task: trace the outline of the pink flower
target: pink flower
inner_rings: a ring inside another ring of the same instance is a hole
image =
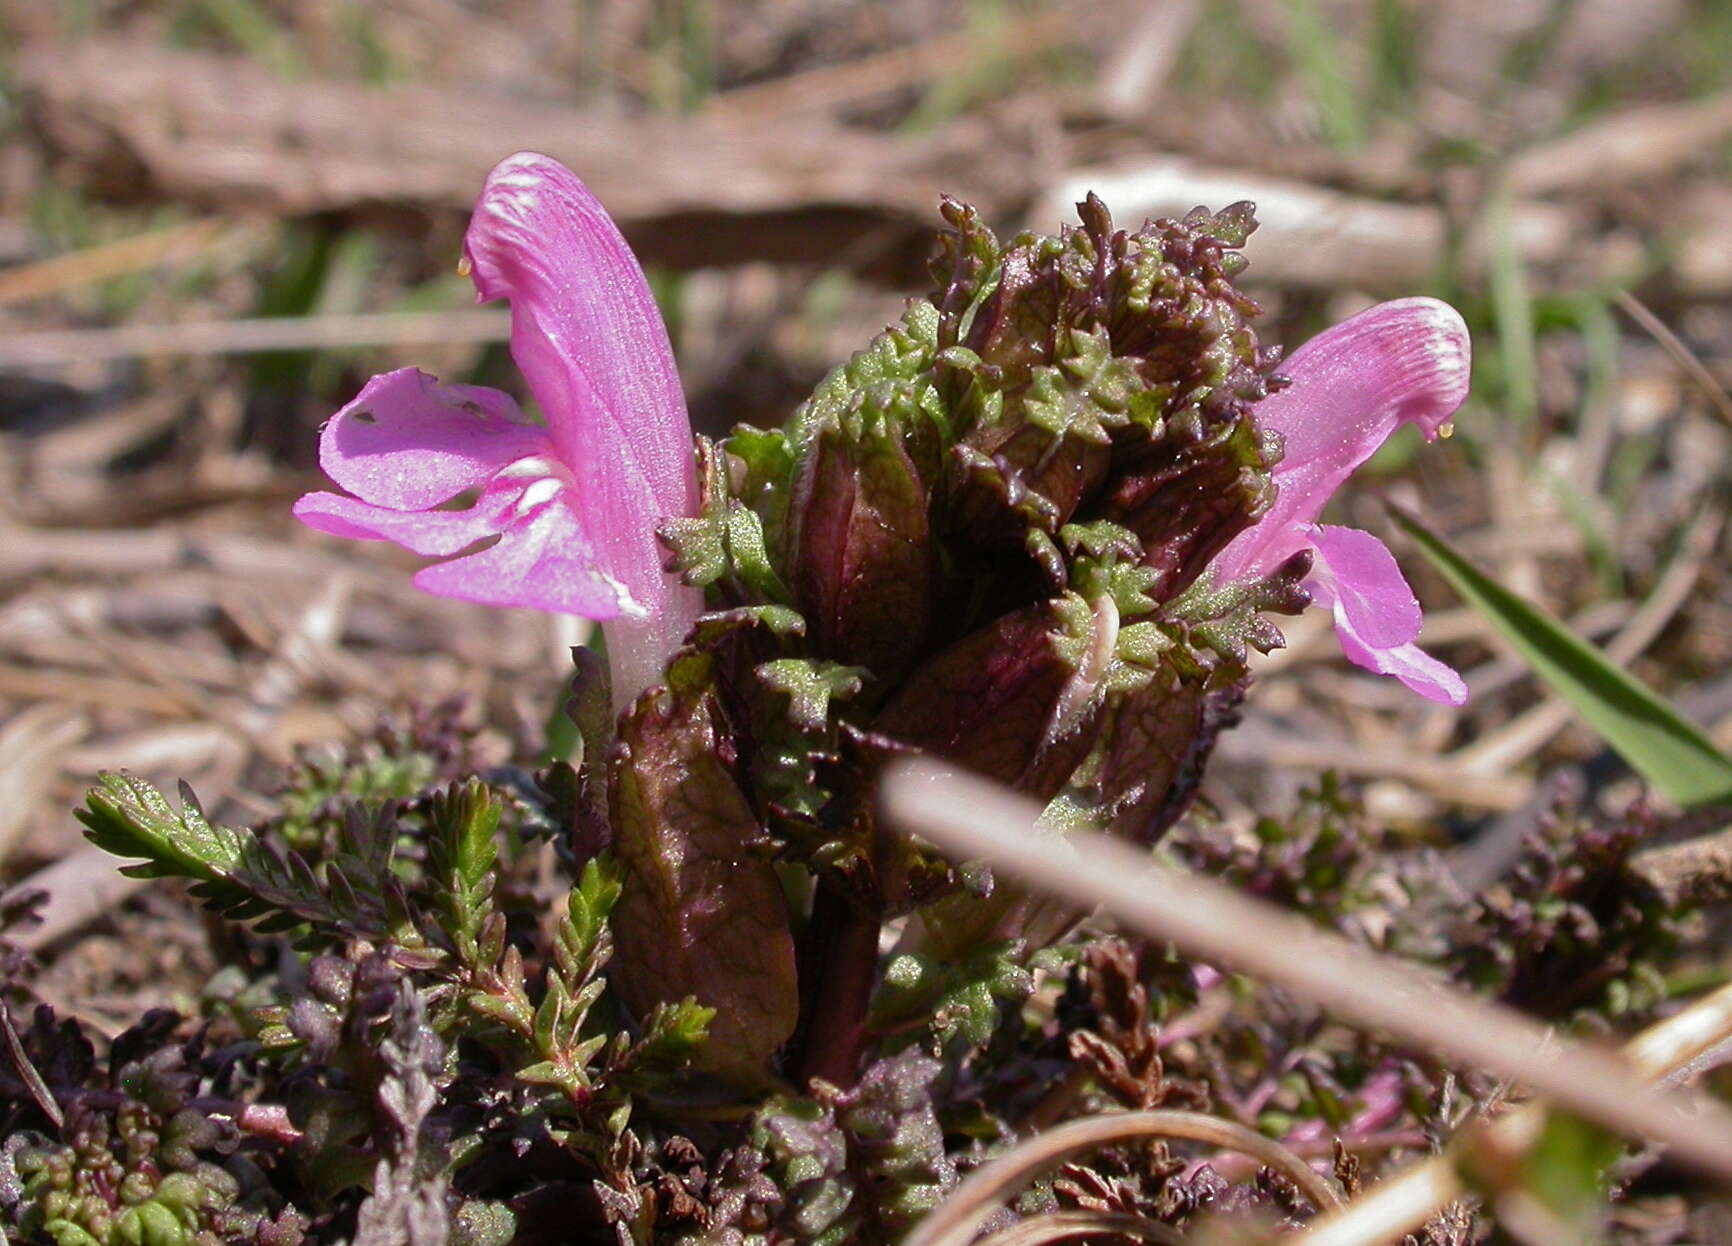
[[[1233,540],[1211,564],[1217,582],[1224,583],[1267,574],[1301,549],[1314,551],[1313,569],[1305,584],[1316,604],[1331,608],[1344,654],[1357,665],[1396,678],[1427,699],[1458,705],[1466,700],[1466,687],[1458,673],[1416,647],[1422,621],[1421,609],[1386,545],[1368,532],[1315,522],[1335,490],[1401,425],[1412,422],[1433,440],[1465,398],[1469,382],[1470,346],[1466,327],[1455,309],[1434,299],[1414,298],[1382,303],[1324,332],[1301,348],[1279,370],[1292,384],[1257,404],[1258,424],[1283,435],[1286,454],[1272,474],[1278,490],[1274,504],[1259,522]]]
[[[321,468],[353,497],[318,491],[300,499],[293,512],[311,528],[349,538],[392,541],[418,554],[448,559],[420,570],[413,583],[428,592],[469,601],[573,614],[605,622],[616,705],[660,679],[662,666],[702,608],[701,595],[665,573],[656,531],[665,518],[695,515],[698,503],[691,431],[668,336],[639,266],[617,228],[587,188],[564,166],[545,156],[524,152],[499,163],[486,180],[465,238],[464,253],[482,302],[506,296],[512,303],[512,351],[546,420],[529,421],[511,397],[495,389],[443,384],[414,368],[378,375],[323,427],[320,444]]]

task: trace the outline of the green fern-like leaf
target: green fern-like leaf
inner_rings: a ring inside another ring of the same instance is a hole
[[[371,815],[354,808],[345,816],[337,851],[321,876],[300,854],[285,850],[255,834],[210,822],[190,788],[181,784],[181,806],[177,811],[155,786],[128,775],[103,774],[78,815],[92,843],[120,857],[138,859],[121,870],[132,877],[186,879],[193,895],[229,920],[254,922],[265,932],[299,931],[306,946],[358,936],[415,942],[407,898],[390,868],[395,842],[394,824],[384,811]]]
[[[86,808],[77,812],[88,839],[98,847],[119,857],[140,859],[138,864],[122,867],[123,873],[140,878],[174,877],[215,884],[221,883],[238,868],[243,857],[245,834],[208,821],[188,785],[180,785],[182,808],[176,811],[155,786],[126,774],[99,774],[100,785],[87,793]]]

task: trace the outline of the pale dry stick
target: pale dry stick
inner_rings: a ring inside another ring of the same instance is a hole
[[[1719,538],[1724,517],[1716,507],[1701,511],[1685,536],[1684,544],[1650,594],[1605,648],[1606,656],[1617,666],[1626,666],[1656,639],[1692,595],[1698,579]],[[1576,711],[1563,699],[1553,695],[1495,731],[1481,737],[1444,758],[1475,781],[1505,774],[1537,750],[1571,721]]]
[[[0,369],[51,368],[138,357],[223,355],[292,350],[325,350],[364,346],[387,346],[434,343],[486,343],[509,339],[509,312],[495,309],[467,309],[420,313],[348,313],[295,318],[268,317],[169,324],[124,325],[109,328],[47,331],[14,335],[0,342]]]
[[[1256,671],[1263,676],[1300,664],[1320,660],[1339,661],[1340,651],[1329,616],[1323,611],[1309,610],[1281,628],[1288,643],[1260,660]],[[1423,639],[1428,647],[1444,647],[1468,641],[1486,641],[1497,635],[1483,613],[1471,607],[1462,606],[1426,612]],[[1595,639],[1627,622],[1635,607],[1623,600],[1597,602],[1566,619],[1567,624],[1584,637]],[[1475,698],[1531,674],[1531,668],[1514,656],[1493,659],[1463,673]]]
[[[229,734],[218,742],[214,779],[204,785],[224,797],[239,782],[247,744],[278,761],[286,760],[284,752],[270,740],[270,727],[298,690],[307,673],[302,664],[335,641],[346,610],[351,584],[345,577],[336,576],[303,608],[294,625],[279,637],[272,656],[248,690],[255,702],[219,714]],[[32,876],[24,885],[44,889],[49,896],[40,924],[23,932],[16,941],[26,948],[42,947],[109,911],[145,881],[120,874],[116,858],[93,846],[73,853]]]
[[[980,34],[970,29],[890,49],[834,65],[824,66],[725,91],[711,97],[699,112],[701,116],[741,121],[764,120],[795,114],[809,114],[815,109],[831,109],[923,83],[977,57],[981,50]],[[1080,28],[1078,5],[1062,5],[1013,20],[1003,30],[1001,43],[1005,53],[1020,59],[1074,41]]]
[[[62,773],[84,779],[92,778],[105,771],[190,773],[208,768],[218,756],[238,742],[235,729],[219,721],[169,722],[120,735],[110,735],[63,751],[55,761]]]
[[[1462,673],[1470,689],[1470,699],[1484,699],[1504,688],[1534,677],[1532,667],[1517,654],[1506,652]],[[1584,639],[1599,644],[1627,624],[1635,612],[1636,606],[1625,598],[1590,605],[1564,620],[1566,625]],[[1485,627],[1479,634],[1480,638],[1495,643],[1496,633],[1484,616],[1475,610]]]
[[[241,664],[233,655],[186,643],[184,634],[171,639],[157,640],[139,634],[140,629],[108,624],[106,620],[62,614],[61,631],[30,634],[19,628],[6,628],[10,635],[0,636],[0,661],[9,660],[41,668],[102,675],[119,665],[109,653],[110,641],[126,646],[134,670],[148,661],[159,666],[162,673],[219,693],[234,686]],[[50,615],[55,604],[51,599],[43,614]],[[208,617],[192,627],[209,626]],[[157,671],[153,670],[150,682],[158,683]]]
[[[1326,1179],[1290,1150],[1249,1127],[1196,1112],[1153,1110],[1093,1116],[1045,1129],[974,1172],[905,1239],[902,1246],[964,1246],[996,1208],[1031,1179],[1069,1156],[1116,1142],[1157,1137],[1185,1139],[1245,1153],[1289,1179],[1317,1209],[1340,1207],[1343,1201]]]
[[[1652,336],[1673,360],[1697,386],[1708,400],[1713,411],[1723,424],[1732,428],[1732,397],[1695,353],[1656,315],[1628,291],[1618,291],[1614,300],[1626,314]]]
[[[21,887],[46,891],[48,899],[39,911],[40,922],[11,937],[21,947],[32,951],[46,946],[103,917],[110,916],[127,897],[151,881],[120,872],[125,861],[93,845],[86,845],[22,880]],[[243,740],[234,732],[213,752],[209,769],[194,779],[200,788],[217,794],[217,804],[209,807],[212,822],[223,822],[227,794],[237,788],[248,755]]]
[[[1301,663],[1317,660],[1339,661],[1340,652],[1330,617],[1323,611],[1309,610],[1281,627],[1288,644],[1261,659],[1256,671],[1264,676]],[[1485,641],[1497,635],[1484,614],[1473,607],[1462,606],[1426,611],[1423,640],[1429,647],[1444,647],[1470,641]],[[1629,603],[1621,600],[1593,603],[1565,621],[1572,629],[1593,640],[1623,624],[1634,610]],[[1532,670],[1515,657],[1496,658],[1463,674],[1476,697],[1525,676]]]
[[[100,848],[85,845],[20,881],[20,889],[45,891],[47,899],[39,911],[40,922],[8,935],[9,940],[27,950],[38,950],[116,909],[129,895],[145,886],[147,881],[120,873],[121,861]]]
[[[156,230],[0,271],[0,306],[53,294],[72,287],[146,270],[197,254],[233,223],[220,218],[204,217],[163,229]]]
[[[1512,1154],[1535,1140],[1545,1120],[1545,1107],[1540,1104],[1530,1104],[1495,1122],[1478,1124],[1458,1137],[1447,1154],[1424,1160],[1380,1183],[1342,1210],[1321,1216],[1293,1240],[1293,1246],[1379,1246],[1414,1230],[1442,1208],[1467,1193],[1452,1155],[1474,1145],[1487,1145],[1497,1153]],[[1722,1047],[1732,1036],[1732,986],[1724,986],[1683,1011],[1644,1030],[1622,1047],[1622,1053],[1640,1075],[1658,1080],[1692,1067],[1706,1054]]]
[[[1107,116],[1134,122],[1142,120],[1153,109],[1202,9],[1201,0],[1169,0],[1147,6],[1100,68],[1095,98]]]
[[[1128,1235],[1166,1246],[1185,1246],[1185,1237],[1170,1226],[1129,1214],[1085,1211],[1063,1211],[1033,1216],[1006,1227],[980,1240],[975,1246],[1043,1246],[1047,1243],[1100,1234]]]
[[[1513,159],[1505,172],[1509,187],[1520,194],[1539,194],[1653,181],[1689,161],[1704,158],[1732,131],[1732,92],[1725,92],[1704,100],[1625,109],[1602,121],[1586,125],[1558,139],[1530,148]]]
[[[1658,893],[1670,907],[1719,903],[1732,898],[1732,818],[1721,829],[1693,836],[1681,842],[1647,848],[1632,855],[1628,862],[1630,870]]]
[[[64,1126],[64,1116],[53,1094],[30,1059],[11,1015],[9,1005],[4,997],[0,997],[0,1034],[3,1038],[8,1060],[35,1103],[57,1130]]]
[[[182,698],[169,694],[155,685],[116,679],[87,676],[59,671],[31,670],[0,664],[0,696],[75,702],[102,707],[123,707],[165,716],[184,717],[189,712]]]
[[[91,576],[201,569],[226,579],[264,578],[277,583],[289,578],[322,581],[349,567],[363,572],[378,561],[346,557],[314,545],[220,533],[172,529],[45,528],[0,524],[0,579],[44,572],[65,572]],[[400,586],[400,579],[379,568],[378,583]]]
[[[1260,761],[1282,767],[1311,770],[1333,769],[1347,775],[1399,779],[1425,791],[1473,807],[1502,811],[1519,807],[1531,794],[1532,782],[1524,778],[1473,775],[1447,758],[1434,758],[1385,750],[1374,751],[1357,747],[1348,741],[1320,741],[1289,734],[1246,730],[1223,736],[1216,748],[1225,759]]]
[[[278,631],[267,662],[247,687],[248,720],[261,728],[296,696],[305,683],[326,664],[326,659],[340,639],[351,605],[355,588],[353,577],[338,573],[307,601],[291,625]]]
[[[1564,1044],[1552,1032],[1514,1011],[1448,988],[1410,967],[1318,929],[1303,919],[1202,877],[1176,871],[1099,832],[1042,833],[1039,805],[991,782],[958,773],[924,758],[893,765],[881,788],[880,801],[891,823],[931,840],[957,859],[987,859],[1030,888],[1087,908],[1101,907],[1139,934],[1172,942],[1185,954],[1275,984],[1352,1024],[1385,1032],[1397,1041],[1435,1053],[1444,1060],[1510,1079],[1570,1110],[1622,1133],[1654,1139],[1671,1146],[1680,1159],[1732,1181],[1732,1113],[1706,1097],[1648,1087],[1616,1054],[1586,1045]]]
[[[100,646],[114,669],[122,674],[134,676],[142,684],[152,686],[180,705],[180,711],[176,716],[196,719],[210,716],[212,705],[209,692],[176,671],[155,660],[151,644],[135,645],[130,637],[112,634],[93,634],[93,629],[78,627],[75,633],[87,636],[93,645]]]
[[[90,719],[83,711],[69,709],[62,701],[43,701],[25,708],[0,726],[0,862],[6,858],[16,838],[27,828],[30,819],[57,771],[60,755],[90,732]]]

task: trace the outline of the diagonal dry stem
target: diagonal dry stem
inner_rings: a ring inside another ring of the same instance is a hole
[[[1702,1095],[1651,1087],[1629,1063],[1610,1051],[1565,1043],[1517,1012],[1444,987],[1411,968],[1321,931],[1299,918],[1203,878],[1162,867],[1143,853],[1091,830],[1060,836],[1040,833],[1039,806],[992,783],[958,774],[928,760],[912,760],[895,765],[885,780],[880,799],[891,822],[928,838],[958,858],[985,858],[1026,885],[1084,906],[1102,906],[1128,927],[1154,938],[1170,940],[1185,953],[1278,985],[1352,1023],[1379,1030],[1450,1061],[1516,1081],[1556,1104],[1622,1133],[1663,1142],[1681,1159],[1717,1176],[1732,1180],[1732,1112]]]
[[[1505,1154],[1515,1154],[1538,1135],[1544,1122],[1544,1107],[1533,1103],[1495,1122],[1477,1125],[1458,1136],[1449,1154],[1425,1160],[1384,1181],[1345,1208],[1323,1215],[1295,1239],[1295,1246],[1377,1246],[1418,1228],[1442,1207],[1467,1193],[1453,1155],[1483,1147]],[[1658,1081],[1693,1071],[1704,1057],[1720,1050],[1732,1035],[1732,987],[1727,985],[1682,1012],[1647,1029],[1624,1046],[1623,1053],[1639,1072]]]
[[[1614,299],[1620,308],[1650,334],[1698,387],[1707,399],[1715,415],[1728,427],[1732,427],[1732,397],[1711,371],[1680,337],[1644,304],[1628,291],[1619,291]],[[1732,110],[1732,95],[1722,102]]]

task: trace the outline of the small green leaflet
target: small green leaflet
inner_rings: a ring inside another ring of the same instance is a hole
[[[1499,585],[1413,517],[1392,506],[1394,516],[1457,592],[1485,615],[1551,689],[1568,702],[1634,770],[1679,806],[1690,807],[1732,800],[1732,761],[1717,749],[1700,729],[1681,716],[1673,707],[1541,609]]]

